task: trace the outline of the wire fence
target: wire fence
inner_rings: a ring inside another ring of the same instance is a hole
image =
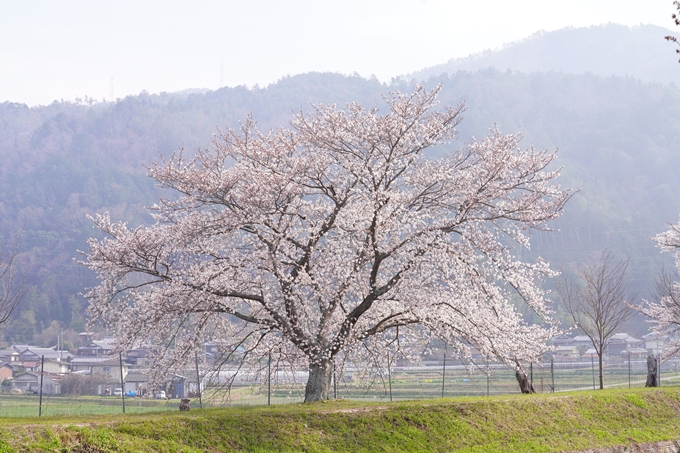
[[[387,401],[469,396],[486,396],[521,393],[515,374],[515,369],[502,364],[467,364],[438,362],[426,366],[394,367],[386,370],[382,373],[369,373],[360,369],[345,369],[342,374],[334,374],[332,397],[356,400]],[[594,389],[599,388],[599,371],[597,362],[589,360],[573,362],[548,362],[523,365],[537,393],[548,393]],[[266,382],[255,382],[249,385],[233,385],[228,400],[230,404],[249,405],[283,404],[304,401],[304,383],[285,382],[275,369],[271,374],[271,386]],[[644,387],[647,379],[647,359],[635,360],[605,363],[603,367],[604,388]],[[661,385],[675,385],[680,382],[679,359],[674,359],[661,364]]]
[[[468,396],[487,396],[520,393],[514,369],[500,364],[472,365],[450,362],[430,362],[420,366],[397,366],[371,373],[362,368],[347,368],[333,375],[331,397],[367,401],[390,401]],[[49,396],[0,394],[0,417],[74,416],[85,415],[174,411],[179,409],[180,399],[160,400],[145,398],[131,398],[92,396],[73,397],[54,395]],[[291,373],[271,367],[257,378],[249,379],[247,374],[234,383],[228,392],[220,387],[206,388],[202,395],[202,408],[231,405],[265,405],[299,403],[303,401],[307,375],[305,371]],[[598,362],[589,360],[573,362],[550,362],[525,364],[524,368],[537,393],[549,393],[599,388]],[[629,361],[605,362],[603,370],[604,388],[644,387],[647,379],[647,359]],[[680,384],[680,360],[674,359],[661,364],[661,386]],[[192,396],[192,409],[198,408],[199,402],[197,395]]]

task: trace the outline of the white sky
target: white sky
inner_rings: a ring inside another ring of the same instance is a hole
[[[396,76],[520,39],[540,30],[550,31],[568,26],[585,26],[613,22],[629,25],[652,24],[674,28],[670,15],[675,11],[671,0],[272,0],[204,0],[184,1],[164,0],[108,1],[0,0],[0,101],[24,102],[30,105],[47,104],[56,99],[72,100],[79,96],[110,99],[111,76],[114,80],[115,98],[146,91],[177,91],[189,88],[219,88],[222,64],[224,85],[264,86],[286,76],[312,71],[356,72],[363,76],[375,75],[384,82]]]

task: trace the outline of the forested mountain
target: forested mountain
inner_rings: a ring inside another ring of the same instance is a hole
[[[266,88],[225,88],[207,92],[131,96],[114,103],[85,104],[59,103],[33,108],[13,103],[0,104],[0,231],[5,239],[22,229],[23,246],[22,263],[30,288],[15,318],[3,329],[6,341],[25,342],[57,320],[63,328],[83,329],[85,301],[78,294],[94,283],[92,275],[73,261],[92,233],[86,214],[110,210],[112,218],[138,224],[149,221],[143,207],[152,204],[159,194],[142,166],[183,147],[188,153],[197,146],[208,146],[217,128],[234,127],[251,111],[263,129],[285,125],[293,112],[309,108],[309,101],[340,104],[355,100],[369,106],[382,107],[381,95],[391,90],[411,91],[415,81],[382,84],[376,80],[330,74],[312,73],[286,78]],[[561,183],[581,190],[567,205],[565,215],[554,224],[560,232],[534,234],[530,259],[540,255],[558,268],[576,266],[605,248],[613,249],[618,256],[630,256],[635,286],[646,296],[659,269],[662,256],[648,237],[666,229],[666,221],[677,221],[680,210],[680,151],[680,91],[673,86],[644,82],[628,77],[569,74],[551,71],[531,74],[486,69],[431,77],[422,82],[429,87],[442,83],[441,105],[465,101],[468,107],[461,125],[461,142],[472,136],[483,137],[495,121],[503,133],[523,132],[523,145],[560,149],[558,166],[564,166]],[[46,343],[53,341],[47,334],[40,339]],[[437,148],[432,155],[447,151]]]
[[[675,45],[663,40],[664,36],[675,34],[670,30],[652,25],[643,25],[632,27],[609,23],[605,25],[577,28],[566,28],[550,32],[538,32],[523,40],[507,44],[500,49],[488,50],[463,58],[449,60],[447,63],[424,69],[406,77],[418,80],[443,73],[454,74],[460,70],[473,71],[493,67],[500,71],[513,70],[527,73],[555,71],[567,73],[582,74],[589,72],[604,76],[614,75],[625,76],[663,83],[672,83],[680,79],[680,70],[675,53]]]

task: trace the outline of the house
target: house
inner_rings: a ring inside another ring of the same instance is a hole
[[[552,339],[552,342],[555,347],[568,346],[573,346],[574,344],[574,339],[564,334],[559,334]]]
[[[68,362],[45,358],[44,363],[41,361],[26,361],[21,363],[25,371],[29,371],[40,372],[42,368],[42,370],[46,373],[57,375],[64,374],[68,373],[70,370],[70,366]]]
[[[112,337],[107,337],[101,340],[94,340],[85,345],[78,348],[77,353],[78,357],[98,358],[111,357],[117,357],[117,353],[114,353],[116,347],[114,347],[116,339]],[[123,360],[131,364],[136,364],[139,359],[146,358],[148,355],[148,349],[142,348],[134,348],[123,354]]]
[[[13,376],[14,368],[15,367],[10,364],[6,362],[0,364],[0,382],[4,381],[6,379],[11,379]]]
[[[40,377],[39,373],[31,372],[23,372],[14,377],[13,387],[19,389],[23,392],[33,392],[37,393],[40,392]],[[43,387],[42,392],[46,395],[54,395],[60,393],[60,387],[58,382],[50,377],[46,376],[43,376]]]
[[[121,374],[121,365],[118,357],[74,357],[70,363],[72,372],[86,372],[89,374],[106,374],[115,380],[120,380]],[[123,378],[128,374],[128,365],[124,361],[122,364]]]
[[[577,336],[572,339],[572,343],[580,348],[591,348],[593,344],[591,340],[588,336],[584,335],[581,335]]]
[[[605,350],[605,353],[610,356],[619,355],[624,351],[629,350],[633,348],[641,348],[644,346],[644,342],[631,336],[626,333],[617,333],[611,337],[607,342]]]
[[[652,351],[657,354],[663,349],[664,345],[669,339],[669,335],[661,335],[656,332],[652,332],[652,333],[641,336],[645,343],[643,347],[647,350]]]
[[[578,346],[574,345],[569,346],[566,345],[562,346],[558,346],[553,352],[553,357],[556,362],[563,362],[578,361],[580,358],[580,351]]]
[[[19,360],[22,362],[40,362],[44,356],[46,360],[67,361],[74,356],[70,352],[62,350],[58,351],[52,348],[42,348],[30,346],[21,351],[19,354]]]
[[[0,363],[5,362],[14,365],[14,364],[19,362],[19,352],[14,349],[7,349],[5,350],[0,350]]]
[[[149,389],[148,384],[148,378],[144,374],[134,371],[130,371],[126,376],[124,380],[124,392],[135,391],[138,396],[143,396],[147,393]]]
[[[101,358],[110,356],[110,355],[114,349],[115,338],[107,337],[101,340],[95,340],[90,342],[84,346],[79,347],[77,351],[77,356],[80,357]]]
[[[596,348],[590,348],[585,351],[582,355],[582,359],[600,360],[597,358],[599,357],[595,349]]]
[[[138,364],[139,359],[143,359],[147,357],[149,353],[149,350],[145,348],[135,348],[127,351],[123,357],[123,360],[131,364]]]

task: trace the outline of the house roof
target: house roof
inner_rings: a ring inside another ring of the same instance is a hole
[[[612,336],[609,341],[612,342],[619,342],[634,343],[638,343],[642,341],[640,340],[635,338],[626,333],[617,333]]]
[[[120,365],[118,358],[108,357],[101,357],[97,358],[93,357],[92,358],[86,357],[75,357],[70,361],[71,365],[86,365],[95,366],[93,365],[102,366],[106,366],[110,365],[112,366],[116,366]],[[127,364],[123,363],[124,367]]]
[[[148,378],[143,374],[142,373],[130,372],[125,377],[125,381],[128,382],[147,382]]]
[[[15,344],[10,347],[20,353],[30,348],[39,348],[36,346],[24,344]]]
[[[591,342],[591,340],[588,336],[584,335],[580,335],[573,338],[573,340],[577,342]]]
[[[573,351],[578,349],[578,347],[576,346],[559,346],[555,348],[555,351],[562,351],[573,352]]]
[[[30,347],[23,351],[22,351],[21,355],[32,355],[38,357],[44,356],[46,358],[50,358],[54,359],[59,358],[68,359],[74,355],[67,351],[58,351],[51,348],[42,348]]]
[[[25,372],[18,374],[15,376],[15,380],[31,380],[31,378],[38,379],[39,376],[38,373],[32,372]]]

